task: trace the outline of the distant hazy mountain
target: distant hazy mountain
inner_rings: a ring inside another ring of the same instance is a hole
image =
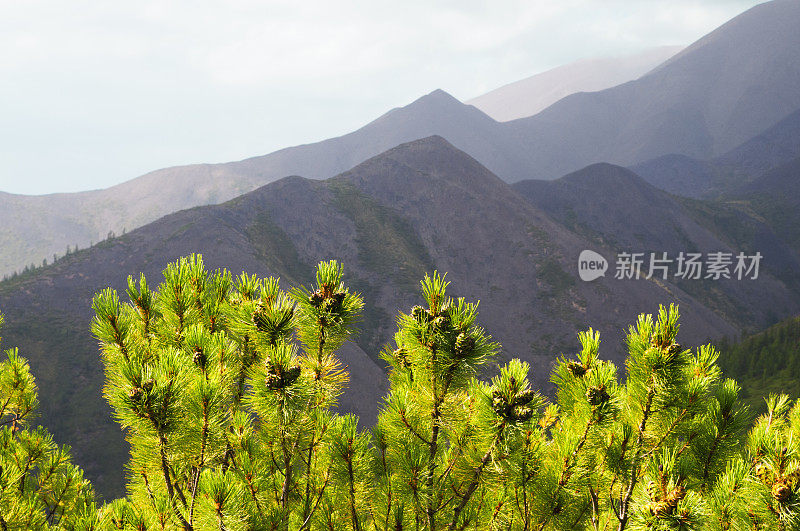
[[[688,345],[736,333],[739,325],[716,306],[728,303],[732,292],[726,288],[719,297],[700,292],[696,297],[669,281],[614,280],[613,248],[539,208],[473,159],[437,136],[398,146],[328,181],[318,181],[295,177],[285,178],[223,204],[184,210],[61,260],[56,264],[0,284],[0,307],[5,315],[4,346],[16,346],[29,358],[41,392],[43,420],[60,441],[72,444],[77,459],[104,494],[118,494],[122,484],[121,468],[125,453],[121,435],[100,395],[102,369],[96,344],[89,334],[92,295],[105,286],[123,288],[126,276],[144,271],[155,284],[164,265],[180,256],[202,251],[208,267],[280,276],[285,284],[308,283],[315,262],[336,257],[345,264],[347,282],[366,297],[366,310],[360,335],[344,359],[351,371],[351,390],[342,399],[343,409],[359,412],[367,422],[375,416],[377,400],[386,384],[374,360],[395,329],[394,315],[419,302],[418,281],[426,271],[448,272],[452,294],[480,300],[480,321],[504,347],[501,359],[517,356],[532,362],[534,379],[545,388],[554,356],[576,349],[576,332],[591,326],[603,333],[603,355],[620,360],[624,330],[640,312],[654,312],[660,303],[679,302],[683,316],[681,338]],[[744,315],[754,323],[767,321],[763,300],[780,317],[800,310],[800,300],[767,272],[758,283],[761,299],[754,301],[746,290],[741,300],[749,306]],[[587,247],[602,253],[612,262],[606,277],[583,283],[577,275],[577,256]],[[615,204],[618,189],[612,180],[597,187],[591,196],[596,205]],[[681,239],[681,228],[659,227],[661,241]],[[647,233],[648,220],[622,228],[629,234]],[[698,242],[718,242],[699,227],[689,234]],[[649,191],[641,201],[657,201],[663,196]],[[588,170],[587,184],[603,176]]]
[[[607,57],[579,60],[506,85],[465,102],[476,107],[496,120],[502,122],[531,116],[541,111],[562,98],[577,92],[593,92],[609,88],[638,78],[680,51],[683,46],[663,46],[648,49],[639,53],[617,57]]]
[[[436,134],[446,137],[458,147],[470,153],[504,177],[520,179],[526,175],[527,151],[496,122],[473,107],[465,105],[443,91],[437,90],[405,107],[393,110],[353,133],[316,143],[287,148],[264,156],[223,164],[202,164],[161,169],[107,189],[79,193],[30,196],[0,193],[0,274],[7,274],[31,263],[40,264],[43,258],[51,258],[54,253],[63,254],[67,245],[84,247],[106,237],[109,231],[119,234],[183,208],[223,202],[287,175],[297,174],[316,179],[328,178],[401,143]]]
[[[600,92],[573,94],[531,117],[513,121],[507,124],[531,151],[532,178],[551,179],[595,162],[604,161],[626,166],[667,154],[674,153],[705,160],[726,152],[776,123],[800,107],[800,30],[800,2],[793,0],[776,0],[752,8],[701,39],[641,78]]]
[[[696,198],[709,198],[736,191],[747,183],[758,179],[764,172],[792,161],[800,156],[800,108],[776,124],[728,152],[722,155],[706,161],[678,154],[669,154],[634,165],[630,168],[654,186],[674,194]]]

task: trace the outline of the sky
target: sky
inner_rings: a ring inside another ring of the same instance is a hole
[[[72,0],[0,0],[0,191],[29,194],[72,192],[107,187],[166,166],[236,160],[347,133],[388,112],[440,87],[463,101],[506,84],[579,59],[636,53],[653,46],[689,44],[758,2],[750,0],[541,0],[271,1],[225,0],[111,2]]]

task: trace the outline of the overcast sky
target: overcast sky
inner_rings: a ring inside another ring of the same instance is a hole
[[[581,58],[627,54],[660,45],[688,44],[758,2],[749,0],[562,0],[346,1],[124,1],[0,0],[0,191],[35,194],[104,188],[165,166],[235,160],[302,143],[313,142],[352,131],[394,107],[404,105],[439,87],[463,101],[502,85]]]

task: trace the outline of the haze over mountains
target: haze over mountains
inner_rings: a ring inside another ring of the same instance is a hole
[[[593,92],[606,89],[638,78],[680,51],[683,46],[661,46],[630,55],[579,60],[506,85],[464,102],[476,107],[497,121],[503,122],[534,115],[566,96],[580,92]]]
[[[67,244],[84,246],[105,237],[109,231],[129,230],[181,208],[221,202],[287,175],[296,174],[315,179],[328,178],[398,144],[438,133],[509,183],[531,178],[553,179],[590,164],[602,161],[628,166],[670,153],[705,159],[722,154],[775,124],[800,106],[800,31],[800,4],[794,0],[776,0],[751,9],[700,40],[640,79],[598,92],[573,94],[531,117],[500,124],[471,105],[465,105],[441,91],[434,92],[405,107],[395,109],[353,133],[317,143],[289,148],[264,156],[226,164],[208,164],[162,169],[106,190],[36,197],[0,194],[0,238],[4,251],[0,257],[0,273],[8,273],[63,252]]]
[[[343,355],[351,373],[351,392],[342,398],[342,409],[359,413],[368,424],[386,384],[376,354],[392,337],[395,313],[419,302],[418,281],[426,271],[447,271],[454,294],[480,300],[480,321],[505,347],[502,358],[517,356],[532,362],[537,383],[545,387],[553,357],[576,348],[575,333],[590,326],[603,333],[602,355],[620,359],[624,330],[640,312],[654,312],[660,303],[679,302],[682,314],[681,341],[688,345],[758,329],[800,311],[799,175],[800,171],[800,1],[776,0],[748,11],[638,79],[599,92],[572,94],[534,116],[502,123],[438,90],[387,114],[348,135],[237,162],[165,168],[105,190],[34,197],[0,194],[0,271],[9,272],[78,244],[82,247],[114,230],[118,236],[0,284],[0,307],[8,323],[1,332],[4,347],[16,346],[29,359],[41,391],[43,421],[61,442],[68,442],[102,494],[119,494],[124,445],[100,392],[103,376],[97,348],[89,333],[92,294],[107,286],[122,289],[127,275],[142,272],[155,284],[168,261],[200,251],[208,266],[281,277],[287,285],[309,282],[312,268],[319,260],[335,258],[344,262],[348,283],[366,297],[366,311],[361,334]],[[758,280],[614,279],[614,257],[621,252],[667,252],[672,256],[680,252],[761,252],[764,258]],[[606,277],[582,283],[576,272],[577,255],[584,249],[596,250],[611,262]]]

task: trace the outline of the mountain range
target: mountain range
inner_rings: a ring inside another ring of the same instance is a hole
[[[57,262],[0,284],[0,305],[5,315],[4,344],[18,346],[30,362],[41,391],[43,421],[59,439],[73,444],[75,455],[102,493],[119,493],[125,446],[100,393],[103,378],[99,354],[89,333],[92,295],[108,285],[123,291],[127,275],[143,272],[156,284],[166,263],[193,252],[202,252],[207,266],[281,277],[286,286],[307,283],[316,262],[334,257],[345,263],[347,283],[364,295],[366,306],[361,335],[343,354],[351,374],[351,389],[342,399],[342,409],[358,413],[367,425],[375,417],[378,400],[386,388],[378,353],[392,338],[395,314],[419,302],[418,283],[426,271],[447,271],[453,293],[480,302],[480,322],[505,347],[499,361],[517,356],[532,363],[534,381],[545,390],[554,357],[576,349],[576,333],[591,326],[603,332],[603,355],[619,361],[623,354],[623,333],[639,312],[654,312],[661,303],[678,302],[683,315],[682,342],[697,345],[711,338],[735,335],[747,323],[754,328],[771,324],[771,320],[800,312],[799,292],[785,283],[774,269],[764,268],[758,281],[679,282],[655,279],[616,280],[612,272],[590,283],[579,280],[576,268],[579,253],[588,247],[612,260],[618,250],[648,251],[675,241],[697,250],[740,249],[737,237],[743,224],[722,224],[733,234],[727,234],[706,220],[717,219],[715,203],[702,203],[713,212],[695,220],[669,196],[622,167],[600,164],[555,181],[524,181],[511,186],[441,137],[434,136],[398,146],[326,181],[287,177],[220,205],[197,207],[171,214],[141,228],[62,258]],[[764,263],[777,264],[777,256],[792,255],[777,243],[779,252],[767,254]],[[596,215],[619,210],[619,218],[597,223]],[[635,202],[635,215],[624,207]],[[785,266],[797,269],[796,257]],[[591,209],[575,208],[590,203]]]
[[[0,273],[6,274],[64,251],[67,245],[82,246],[142,225],[178,209],[221,202],[293,173],[316,179],[328,178],[401,143],[437,134],[475,158],[507,183],[527,179],[553,179],[599,161],[628,166],[665,155],[676,154],[704,160],[722,154],[761,133],[800,107],[800,31],[800,4],[795,0],[774,0],[748,10],[636,80],[597,92],[571,94],[533,116],[502,123],[439,90],[386,114],[349,135],[287,149],[233,163],[183,166],[159,170],[107,189],[80,193],[31,196],[0,194]]]

